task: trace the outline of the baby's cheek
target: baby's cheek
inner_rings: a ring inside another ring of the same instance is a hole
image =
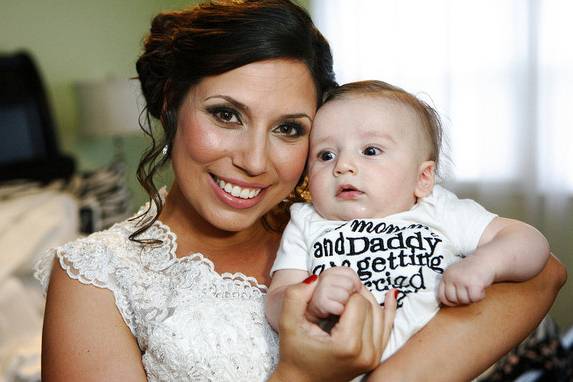
[[[312,199],[312,203],[317,212],[323,217],[329,219],[332,214],[332,207],[328,200],[327,190],[326,187],[320,187],[318,184],[320,183],[315,183],[314,186],[310,186],[309,188],[311,195]]]

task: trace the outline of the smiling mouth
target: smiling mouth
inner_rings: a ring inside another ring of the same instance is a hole
[[[252,188],[242,187],[223,180],[212,174],[210,174],[213,179],[220,189],[229,194],[235,197],[242,199],[251,199],[257,196],[264,188]]]

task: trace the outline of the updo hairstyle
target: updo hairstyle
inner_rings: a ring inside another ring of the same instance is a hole
[[[146,242],[134,239],[149,228],[157,219],[163,208],[163,203],[154,181],[154,175],[168,162],[177,126],[177,112],[188,91],[204,77],[217,75],[251,63],[270,59],[283,58],[298,60],[306,64],[315,83],[318,106],[325,92],[336,85],[332,64],[332,57],[328,43],[317,29],[306,11],[289,0],[213,0],[179,11],[161,13],[153,19],[150,32],[144,42],[144,50],[136,64],[137,71],[146,105],[145,117],[148,123],[141,125],[143,130],[151,139],[151,144],[143,155],[137,170],[138,180],[150,197],[149,209],[152,203],[156,206],[155,216],[141,215],[137,230],[130,237],[131,241]],[[289,198],[295,200],[301,198],[298,191]],[[159,127],[153,125],[152,119],[160,120]]]

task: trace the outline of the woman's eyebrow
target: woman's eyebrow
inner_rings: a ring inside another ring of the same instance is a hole
[[[232,97],[224,95],[214,95],[205,98],[204,101],[211,100],[209,99],[219,98],[224,100],[228,102],[234,106],[242,112],[247,114],[251,111],[248,106],[235,99]],[[281,115],[280,119],[293,119],[304,118],[308,119],[311,123],[313,122],[312,118],[306,113],[294,113],[290,114]]]
[[[214,95],[205,98],[204,101],[211,100],[209,99],[219,98],[224,100],[230,103],[234,106],[240,110],[245,113],[249,113],[249,108],[248,106],[229,96],[221,95]]]
[[[287,114],[283,116],[281,116],[285,119],[293,119],[302,118],[306,118],[312,123],[313,121],[311,117],[305,113],[296,113],[292,114]]]

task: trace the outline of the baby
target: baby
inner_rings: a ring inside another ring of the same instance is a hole
[[[525,280],[534,276],[542,269],[549,255],[548,243],[542,234],[527,224],[491,214],[474,201],[458,199],[455,195],[435,183],[442,134],[438,114],[427,104],[401,89],[380,81],[362,81],[341,86],[331,92],[316,115],[310,137],[310,149],[307,169],[312,203],[298,203],[291,206],[291,220],[286,228],[272,271],[273,278],[267,297],[267,316],[272,326],[277,328],[285,286],[304,280],[311,274],[320,275],[314,294],[307,308],[307,314],[317,321],[341,314],[349,297],[365,285],[382,305],[386,291],[398,289],[397,311],[390,339],[381,359],[389,357],[436,314],[440,302],[446,305],[467,304],[484,299],[486,288],[495,282]]]

